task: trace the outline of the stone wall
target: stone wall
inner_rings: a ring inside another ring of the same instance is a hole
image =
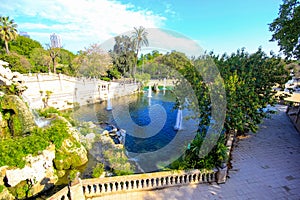
[[[129,95],[137,91],[138,87],[138,84],[125,84],[114,82],[108,82],[96,79],[88,78],[79,78],[71,77],[61,74],[32,74],[28,75],[24,75],[24,79],[27,90],[23,94],[24,100],[30,103],[30,107],[36,109],[44,107],[44,103],[42,99],[46,97],[46,90],[51,92],[48,102],[48,106],[52,106],[61,110],[65,109],[72,108],[74,103],[78,103],[82,105],[97,103],[101,101],[107,100],[108,94],[112,98]]]

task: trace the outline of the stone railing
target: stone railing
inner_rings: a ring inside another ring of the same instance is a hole
[[[150,173],[134,175],[115,177],[107,178],[91,179],[87,179],[82,181],[83,192],[85,197],[90,197],[101,196],[107,194],[118,192],[136,191],[143,190],[150,190],[174,186],[179,186],[189,184],[194,184],[212,182],[216,182],[216,172],[213,171],[209,173],[202,173],[198,170],[187,171],[180,171],[172,172],[174,171],[164,172]]]
[[[69,188],[67,187],[65,187],[58,192],[53,195],[49,198],[47,199],[52,200],[66,200],[70,199]]]
[[[89,179],[80,180],[79,183],[74,186],[66,187],[48,199],[52,200],[73,199],[72,196],[77,197],[81,196],[88,199],[94,197],[98,197],[115,193],[135,191],[152,190],[162,188],[192,184],[206,183],[217,182],[217,170],[212,171],[203,173],[199,170],[195,170],[185,171],[181,170],[179,171],[171,171],[151,173],[130,175],[124,176]]]

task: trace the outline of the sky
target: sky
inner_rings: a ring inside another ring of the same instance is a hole
[[[103,44],[110,39],[125,32],[131,33],[134,27],[142,26],[150,30],[161,29],[171,34],[172,39],[166,38],[155,32],[158,43],[168,40],[170,44],[185,45],[185,50],[189,49],[188,41],[192,41],[198,45],[204,50],[209,51],[213,51],[217,54],[221,54],[225,53],[230,54],[234,52],[238,49],[245,48],[248,53],[254,53],[260,46],[267,54],[271,51],[279,54],[279,48],[276,42],[269,42],[273,34],[269,30],[269,25],[278,15],[280,3],[281,5],[283,0],[252,0],[248,1],[234,0],[75,0],[0,0],[0,15],[9,17],[15,20],[19,31],[23,31],[28,33],[32,39],[39,41],[44,46],[50,43],[50,34],[55,33],[61,36],[63,47],[75,53],[80,50],[83,50],[93,43]],[[175,36],[177,40],[173,40]]]

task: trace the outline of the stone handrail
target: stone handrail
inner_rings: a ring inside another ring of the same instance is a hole
[[[174,171],[151,173],[142,174],[123,176],[106,178],[92,179],[86,179],[82,181],[84,196],[89,198],[90,197],[100,196],[111,193],[128,191],[149,190],[174,186],[177,186],[189,184],[194,184],[212,182],[216,182],[216,172],[202,173],[198,170],[192,170],[190,171]]]
[[[69,190],[69,188],[67,187],[65,187],[58,192],[53,195],[49,198],[47,199],[50,200],[64,200],[62,199],[66,200],[70,199]]]
[[[135,191],[152,190],[161,188],[191,184],[208,183],[217,181],[217,172],[216,170],[204,173],[199,170],[195,169],[196,170],[183,171],[185,170],[171,171],[160,172],[141,174],[137,174],[124,176],[110,177],[89,179],[85,179],[80,181],[82,191],[74,191],[76,193],[80,192],[84,193],[82,194],[85,198],[98,197],[115,193]],[[64,188],[64,189],[60,191],[48,199],[52,200],[56,199],[60,200],[65,199],[69,199],[68,190]],[[73,191],[71,186],[71,197]]]

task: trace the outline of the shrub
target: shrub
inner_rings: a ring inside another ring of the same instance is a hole
[[[61,115],[60,111],[53,107],[49,107],[42,109],[38,110],[39,117],[40,116],[45,117],[49,117],[52,116],[50,115],[54,113],[60,115]]]
[[[15,166],[21,168],[25,167],[25,162],[24,158],[28,155],[31,154],[34,156],[38,154],[41,151],[47,148],[51,143],[55,144],[56,148],[60,148],[64,139],[68,137],[68,128],[66,122],[57,119],[53,120],[50,126],[44,129],[39,128],[35,128],[31,133],[31,134],[25,137],[18,137],[0,140],[0,166]]]
[[[5,187],[2,185],[0,185],[0,193],[2,193]]]
[[[92,175],[93,178],[97,178],[101,176],[101,175],[104,171],[104,164],[102,163],[97,163],[93,170]]]

